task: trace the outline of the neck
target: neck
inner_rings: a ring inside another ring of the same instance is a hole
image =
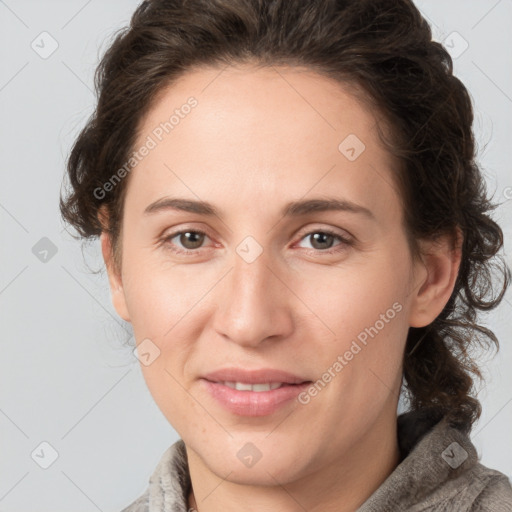
[[[189,512],[237,512],[242,509],[248,512],[267,510],[279,510],[285,512],[295,512],[299,510],[307,510],[311,512],[352,512],[362,505],[393,471],[399,463],[400,457],[396,429],[396,414],[394,420],[386,425],[374,425],[366,437],[347,453],[342,454],[332,463],[295,481],[283,482],[267,486],[235,483],[212,473],[195,452],[187,449],[192,488],[188,497]]]

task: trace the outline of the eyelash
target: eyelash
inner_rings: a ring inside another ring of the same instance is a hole
[[[330,235],[342,242],[333,248],[325,250],[315,249],[306,249],[310,251],[323,254],[333,254],[341,252],[355,243],[352,240],[348,239],[329,229],[319,229],[308,232],[299,239],[302,240],[313,234],[318,234],[318,233]],[[188,249],[174,249],[170,240],[184,233],[191,233],[208,236],[204,231],[188,229],[184,229],[169,234],[162,239],[162,243],[167,246],[167,248],[176,254],[180,254],[184,255],[198,253],[200,248],[192,250]]]

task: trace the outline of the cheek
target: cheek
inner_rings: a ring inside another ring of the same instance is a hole
[[[303,278],[296,292],[314,314],[301,307],[310,318],[309,328],[316,324],[317,370],[327,372],[336,373],[335,384],[331,388],[333,393],[342,394],[355,403],[379,404],[399,382],[404,346],[408,328],[408,291],[410,266],[405,249],[401,255],[384,251],[358,266],[330,268]]]
[[[164,338],[169,331],[191,309],[194,291],[192,283],[183,278],[179,270],[173,269],[171,265],[163,266],[155,257],[142,251],[130,253],[128,250],[123,273],[123,284],[126,303],[137,341],[146,338],[154,339],[156,342]]]
[[[402,257],[382,251],[365,260],[361,259],[355,264],[313,268],[310,272],[303,272],[293,283],[292,288],[301,301],[300,307],[304,314],[310,315],[327,334],[345,340],[354,337],[360,332],[378,322],[378,327],[382,327],[381,315],[385,315],[384,321],[391,319],[386,325],[386,331],[391,323],[400,324],[400,329],[404,330],[399,320],[406,315],[397,314],[398,308],[405,312],[410,268],[406,257]]]
[[[125,286],[125,296],[136,341],[138,345],[138,353],[141,365],[141,370],[147,386],[156,404],[176,429],[181,425],[180,420],[186,425],[193,425],[196,413],[187,391],[187,361],[194,347],[194,341],[199,337],[195,321],[201,306],[197,302],[204,293],[200,293],[177,273],[170,269],[157,268],[151,261],[143,262],[143,258],[139,258],[136,265],[126,265],[126,272],[129,277]],[[149,353],[150,363],[146,364],[143,353]]]
[[[205,325],[207,313],[205,309],[211,301],[202,299],[218,279],[217,274],[200,272],[192,265],[176,265],[156,260],[142,252],[125,260],[126,281],[124,283],[124,290],[127,307],[137,344],[145,343],[158,355],[150,365],[141,365],[144,376],[153,394],[158,394],[160,389],[180,389],[174,377],[181,383],[187,372],[187,362]]]

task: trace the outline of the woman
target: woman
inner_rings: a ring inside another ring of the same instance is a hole
[[[72,189],[61,201],[61,212],[83,237],[99,236],[117,314],[132,324],[144,378],[154,399],[181,439],[165,451],[145,493],[124,511],[160,511],[277,510],[281,511],[512,510],[512,489],[506,475],[480,464],[469,434],[482,409],[473,394],[474,378],[482,375],[467,351],[477,342],[499,343],[493,333],[477,323],[476,312],[498,306],[508,284],[509,272],[498,256],[503,241],[501,228],[489,217],[491,207],[475,157],[472,105],[465,87],[452,73],[452,61],[414,5],[408,0],[335,1],[273,0],[144,1],[104,55],[95,77],[99,96],[96,111],[75,142],[67,165]],[[396,417],[400,391],[405,393],[410,410]]]

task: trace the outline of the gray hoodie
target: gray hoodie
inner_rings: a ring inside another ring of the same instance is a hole
[[[477,452],[467,433],[449,425],[446,419],[427,410],[405,412],[397,417],[397,432],[401,461],[391,474],[355,512],[449,512],[512,512],[512,487],[507,476],[478,462]],[[165,451],[149,480],[149,485],[144,494],[121,512],[189,512],[187,501],[190,485],[185,443],[180,439]]]

